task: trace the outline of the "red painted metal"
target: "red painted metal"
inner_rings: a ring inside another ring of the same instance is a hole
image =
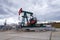
[[[19,16],[22,12],[22,8],[21,7],[18,13],[19,13]]]

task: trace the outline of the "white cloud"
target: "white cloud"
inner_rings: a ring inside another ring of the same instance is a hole
[[[18,10],[19,10],[19,8],[23,8],[23,10],[29,11],[34,13],[34,16],[36,16],[38,18],[38,20],[41,20],[42,21],[42,20],[54,20],[55,19],[55,17],[59,17],[60,16],[60,12],[59,12],[60,11],[60,0],[2,0],[0,1],[0,8],[2,6],[2,9],[4,9],[9,14],[9,19],[11,17],[12,18],[12,17],[18,16]],[[59,18],[56,18],[57,19],[59,20]],[[7,15],[7,14],[6,14]],[[8,17],[8,16],[7,16]],[[50,18],[50,19],[49,19]],[[54,19],[53,19],[54,18]],[[14,19],[13,19],[14,20]]]
[[[15,17],[9,17],[11,18],[7,18],[7,24],[16,23],[18,23],[18,19]]]

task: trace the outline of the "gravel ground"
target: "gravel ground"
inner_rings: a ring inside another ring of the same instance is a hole
[[[49,40],[50,32],[15,32],[11,31],[7,31],[5,32],[0,32],[0,40]]]
[[[4,32],[0,32],[0,40],[49,40],[51,32],[52,31],[42,32],[23,32],[11,31],[6,31]],[[60,28],[58,31],[58,28],[56,32],[52,32],[52,35],[51,40],[60,40],[60,30],[59,32]]]
[[[52,32],[52,35],[51,40],[60,40],[60,29],[56,29],[57,31],[56,32]]]

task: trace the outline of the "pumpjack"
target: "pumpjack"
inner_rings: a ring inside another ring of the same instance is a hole
[[[37,18],[33,16],[33,13],[32,12],[24,11],[24,10],[22,10],[22,8],[19,11],[18,13],[19,13],[19,16],[20,16],[21,13],[23,13],[23,16],[22,16],[22,22],[20,23],[20,26],[22,26],[22,27],[35,27],[37,22]],[[27,26],[25,26],[25,18],[27,22]],[[30,15],[30,19],[28,20],[28,15],[27,14],[29,14]],[[20,18],[20,17],[19,17]]]
[[[48,28],[48,27],[44,26],[44,24],[40,24],[40,26],[36,25],[37,24],[37,18],[33,16],[33,13],[32,12],[24,11],[24,10],[22,10],[22,8],[20,9],[18,13],[19,13],[19,16],[20,16],[20,14],[22,14],[23,12],[22,21],[17,29],[21,28],[21,29],[24,29],[28,31],[30,30],[36,30],[37,29],[37,30],[42,30],[42,31],[51,30],[53,31],[54,29],[53,28]],[[25,18],[27,22],[27,25],[25,25],[26,23],[25,23]],[[28,19],[29,16],[27,14],[29,14],[30,15],[30,19]],[[20,18],[20,17],[19,17]]]

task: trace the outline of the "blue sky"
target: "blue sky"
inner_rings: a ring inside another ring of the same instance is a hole
[[[30,12],[33,12],[35,17],[37,17],[37,18],[39,21],[55,21],[55,20],[60,20],[60,0],[0,0],[0,22],[3,22],[6,18],[8,22],[15,22],[15,23],[18,22],[18,11],[20,8],[23,8],[23,10],[30,11]],[[11,20],[13,20],[11,21]],[[15,22],[15,21],[17,21]]]

